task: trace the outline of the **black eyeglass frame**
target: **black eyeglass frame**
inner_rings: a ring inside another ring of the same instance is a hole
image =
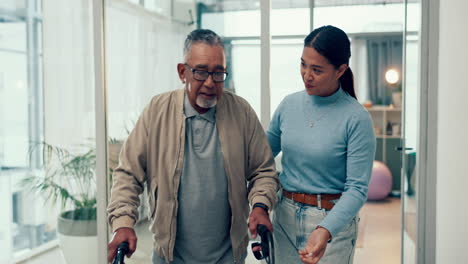
[[[213,82],[220,83],[224,82],[226,80],[229,73],[228,72],[220,71],[210,72],[205,70],[195,69],[186,63],[183,64],[188,67],[191,71],[193,75],[195,80],[200,81],[204,81],[208,79],[211,74],[213,81]],[[222,73],[223,75],[223,80],[215,80],[215,75],[213,74],[220,74]],[[194,77],[197,75],[196,72],[199,74],[207,74],[205,79],[201,79]]]

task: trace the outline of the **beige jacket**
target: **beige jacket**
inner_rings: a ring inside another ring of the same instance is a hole
[[[144,110],[122,148],[119,159],[119,165],[114,172],[110,203],[108,207],[108,219],[113,231],[123,227],[133,227],[138,217],[139,195],[143,190],[144,182],[148,187],[151,229],[154,234],[156,252],[168,261],[173,261],[178,204],[178,192],[184,157],[185,129],[185,119],[183,110],[184,90],[181,89],[155,96]],[[278,186],[278,181],[271,150],[264,132],[254,111],[245,100],[229,92],[224,92],[217,105],[216,121],[228,182],[228,197],[232,212],[231,227],[231,240],[235,259],[237,262],[246,251],[248,244],[247,224],[249,213],[248,201],[252,204],[261,202],[272,208],[276,201],[276,193]]]

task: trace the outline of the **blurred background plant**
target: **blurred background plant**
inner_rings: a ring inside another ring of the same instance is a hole
[[[20,183],[35,192],[43,196],[46,202],[50,202],[53,204],[60,203],[62,211],[67,210],[73,211],[72,219],[79,220],[92,220],[96,219],[96,198],[95,191],[96,185],[95,174],[96,156],[94,147],[84,147],[84,149],[76,154],[62,147],[52,145],[45,142],[42,142],[35,145],[30,152],[38,148],[42,150],[43,154],[43,163],[45,174],[38,175],[33,173],[24,178]]]

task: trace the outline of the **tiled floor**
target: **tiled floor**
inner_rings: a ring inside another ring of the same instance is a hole
[[[401,222],[400,199],[394,198],[389,198],[380,202],[369,202],[365,204],[360,213],[361,220],[360,225],[360,237],[358,240],[358,248],[356,249],[354,263],[357,264],[400,264],[400,232]],[[138,248],[130,260],[126,260],[126,264],[149,264],[152,247],[152,238],[146,222],[143,222],[136,227],[138,238]],[[23,263],[41,263],[64,264],[63,258],[59,248]],[[255,259],[250,252],[245,264],[255,264],[262,263]]]

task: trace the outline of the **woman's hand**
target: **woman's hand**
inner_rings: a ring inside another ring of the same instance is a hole
[[[308,264],[317,264],[324,254],[329,240],[331,239],[331,235],[329,231],[323,227],[319,227],[313,231],[309,237],[308,241],[305,248],[299,251],[299,256],[302,262]]]

